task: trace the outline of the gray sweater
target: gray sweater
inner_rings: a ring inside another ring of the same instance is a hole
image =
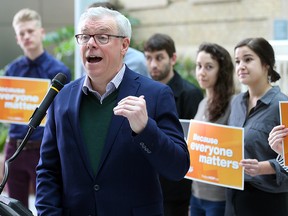
[[[212,185],[205,183],[199,182],[194,180],[192,184],[192,194],[197,198],[206,200],[211,201],[225,201],[225,187],[218,186]],[[199,104],[197,113],[193,119],[203,121],[207,122],[208,121],[205,116],[205,111],[207,108],[207,97],[205,97]],[[230,116],[230,105],[229,105],[225,112],[217,121],[213,122],[214,123],[220,124],[227,125],[229,114]]]

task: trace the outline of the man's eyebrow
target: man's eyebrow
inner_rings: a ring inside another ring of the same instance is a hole
[[[111,32],[110,31],[110,29],[108,28],[102,27],[104,28],[98,28],[96,29],[97,33],[95,34],[103,34]],[[82,29],[81,28],[81,32],[89,32],[90,29],[86,27]]]

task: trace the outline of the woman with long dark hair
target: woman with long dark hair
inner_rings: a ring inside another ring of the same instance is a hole
[[[227,50],[217,44],[209,43],[204,43],[199,46],[197,54],[196,65],[196,77],[201,88],[205,89],[206,95],[204,99],[200,102],[197,113],[194,119],[209,122],[226,125],[227,123],[230,112],[230,102],[234,93],[234,83],[233,79],[234,67],[231,57]],[[193,181],[192,186],[192,195],[190,205],[190,212],[192,216],[223,216],[225,209],[225,188],[200,182]]]
[[[269,145],[268,140],[269,133],[273,127],[280,124],[279,107],[279,101],[287,101],[288,97],[282,93],[278,86],[272,86],[272,83],[280,79],[280,75],[274,70],[275,61],[274,50],[267,40],[263,38],[247,38],[238,43],[234,49],[236,74],[240,82],[248,87],[248,91],[238,94],[232,102],[231,111],[228,123],[230,125],[244,128],[244,159],[240,161],[245,173],[244,182],[244,190],[227,189],[226,216],[272,216],[270,215],[284,216],[288,216],[288,176],[283,168],[276,160],[277,153],[272,150]]]

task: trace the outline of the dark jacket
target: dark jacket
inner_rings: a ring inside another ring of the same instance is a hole
[[[198,106],[200,102],[203,98],[203,94],[201,90],[194,85],[184,79],[174,70],[174,75],[172,79],[168,83],[174,94],[175,101],[178,114],[180,119],[193,119],[197,112]],[[160,179],[163,192],[164,201],[181,200],[190,200],[191,192],[191,185],[192,181],[187,179],[182,180],[177,182],[168,180],[162,176]]]
[[[108,216],[112,215],[127,216],[142,216],[163,215],[163,202],[161,188],[159,181],[159,174],[169,179],[177,181],[187,173],[189,166],[189,154],[178,118],[172,91],[169,87],[153,80],[135,73],[127,68],[119,88],[118,101],[130,95],[136,96],[145,95],[149,119],[146,128],[138,135],[133,134],[127,119],[121,116],[113,115],[96,176],[91,166],[81,130],[79,120],[80,101],[83,96],[82,88],[84,77],[65,86],[57,96],[49,109],[41,150],[41,156],[37,170],[37,182],[36,205],[39,215],[45,215],[96,216]]]

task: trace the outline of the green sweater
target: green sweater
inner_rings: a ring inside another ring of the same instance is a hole
[[[83,96],[81,105],[80,110],[80,124],[84,138],[85,144],[86,144],[89,157],[94,173],[96,174],[100,161],[107,134],[110,124],[111,119],[113,114],[113,108],[115,107],[118,94],[118,89],[112,93],[106,98],[104,99],[101,105],[100,102],[92,93]]]

